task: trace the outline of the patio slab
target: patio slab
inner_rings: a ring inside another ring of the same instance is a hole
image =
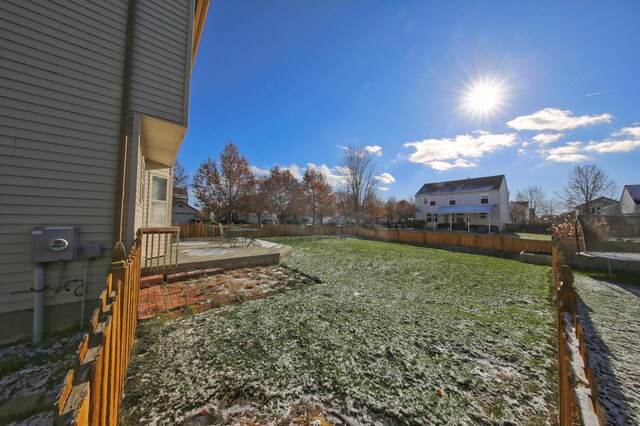
[[[176,267],[151,267],[146,267],[143,259],[142,270],[142,277],[160,273],[171,273],[182,272],[196,269],[221,268],[227,270],[253,266],[265,266],[279,264],[291,255],[291,247],[262,240],[256,240],[256,244],[246,245],[246,241],[241,239],[235,245],[208,240],[188,240],[179,242],[178,263]],[[164,264],[163,260],[154,259],[154,264]]]

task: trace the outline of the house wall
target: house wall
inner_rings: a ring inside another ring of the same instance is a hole
[[[496,190],[482,192],[461,192],[449,195],[448,194],[428,195],[426,196],[422,195],[416,197],[416,218],[419,220],[426,220],[426,213],[435,213],[439,207],[446,206],[450,206],[449,201],[453,196],[456,201],[456,206],[469,205],[477,205],[481,204],[481,195],[488,195],[488,204],[499,204],[500,200],[500,192]],[[471,215],[471,219],[470,223],[474,225],[482,225],[487,224],[487,219],[481,219],[476,215]],[[492,214],[491,219],[491,225],[499,225],[497,221],[500,217],[499,208],[496,208]],[[443,223],[448,222],[448,215],[438,214],[438,223]],[[436,200],[436,205],[431,207],[430,203],[432,200]],[[423,203],[426,197],[427,203]],[[465,223],[466,221],[466,213],[465,215]]]
[[[417,195],[415,200],[416,206],[416,220],[426,220],[428,213],[434,214],[440,206],[450,206],[449,202],[452,197],[456,199],[456,206],[469,205],[480,205],[482,196],[487,194],[488,200],[488,204],[497,204],[496,209],[486,218],[481,218],[479,214],[471,214],[468,223],[472,225],[488,225],[490,216],[492,226],[497,226],[502,230],[509,217],[508,188],[504,180],[499,190],[464,192],[459,192],[448,194],[426,195]],[[447,223],[449,220],[449,214],[438,214],[438,223]],[[437,201],[434,206],[429,205],[432,200]],[[464,213],[464,221],[467,222],[467,215]],[[426,226],[433,225],[433,222],[429,222]]]
[[[105,249],[105,258],[90,262],[88,272],[88,298],[96,297],[103,286],[112,240],[123,62],[127,9],[126,1],[99,2],[37,0],[32,2],[0,1],[0,66],[2,74],[0,81],[0,261],[0,322],[7,322],[6,313],[33,308],[33,265],[30,261],[30,233],[34,226],[72,225],[80,227],[79,243],[100,242]],[[63,264],[49,263],[46,267],[46,305],[50,307],[79,301],[73,292],[64,290],[64,283],[84,276],[85,261],[70,261]],[[11,334],[30,333],[31,323],[12,323]]]
[[[79,226],[79,244],[98,241],[104,247],[103,257],[89,263],[87,300],[95,299],[103,288],[113,242],[114,216],[127,16],[127,0],[88,2],[80,0],[36,0],[29,2],[7,0],[0,2],[0,67],[2,74],[0,83],[0,236],[0,322],[14,326],[0,329],[0,340],[30,332],[32,323],[8,321],[19,311],[32,310],[33,265],[30,261],[30,237],[33,226]],[[138,0],[134,32],[130,118],[136,115],[150,115],[185,126],[187,121],[194,0]],[[145,155],[130,124],[128,156],[136,153],[138,158],[129,157],[126,193],[136,190],[135,197],[125,196],[128,203],[124,221],[129,237],[146,220],[148,205],[148,174]],[[85,261],[46,264],[46,304],[50,313],[63,306],[76,308],[79,297],[64,289],[65,282],[84,278]],[[171,168],[165,165],[163,173],[171,178]]]
[[[635,215],[640,214],[640,206],[636,204],[626,188],[625,188],[621,197],[620,204],[620,210],[621,214],[626,215]]]
[[[188,92],[191,64],[191,24],[193,17],[194,0],[154,1],[137,1],[136,24],[134,34],[131,95],[131,110],[187,126],[188,102]]]

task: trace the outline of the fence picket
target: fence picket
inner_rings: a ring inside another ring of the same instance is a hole
[[[137,308],[141,262],[142,244],[141,232],[138,232],[133,248],[127,258],[113,263],[109,270],[103,291],[100,297],[100,306],[93,314],[91,321],[91,333],[83,339],[78,349],[79,365],[68,373],[63,389],[58,396],[54,413],[56,424],[71,425],[115,425],[118,421],[118,413],[124,387],[124,381],[137,321]]]

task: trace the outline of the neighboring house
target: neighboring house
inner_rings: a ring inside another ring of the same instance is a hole
[[[530,224],[531,213],[528,201],[509,201],[509,222],[513,224]]]
[[[589,214],[594,215],[605,214],[601,209],[607,208],[608,212],[606,214],[617,214],[616,206],[618,202],[616,200],[606,197],[600,197],[590,201],[588,209],[586,203],[576,206],[575,209],[576,213],[582,215],[587,215]],[[613,209],[613,212],[610,210]]]
[[[197,218],[198,210],[188,204],[188,193],[187,188],[173,188],[173,197],[171,217],[171,223],[175,225],[180,224],[184,224],[192,222]]]
[[[426,227],[435,229],[438,224],[447,223],[450,230],[454,223],[464,224],[465,228],[469,230],[480,225],[489,226],[489,230],[496,226],[501,232],[508,219],[508,188],[504,175],[492,176],[426,184],[415,194],[416,212],[416,220],[426,221]]]
[[[620,214],[625,215],[640,215],[640,184],[638,185],[625,185],[623,190],[619,204],[620,206]]]
[[[32,228],[70,226],[78,228],[78,248],[95,241],[103,247],[102,255],[86,263],[79,252],[75,260],[45,263],[45,328],[68,326],[79,319],[81,298],[72,290],[86,277],[86,299],[94,302],[103,288],[114,242],[122,241],[129,250],[140,226],[170,226],[172,166],[187,130],[190,77],[210,0],[189,0],[33,1],[7,0],[0,2],[1,29],[0,130],[0,236],[0,341],[30,333],[32,324],[34,265],[30,259]],[[91,306],[84,313],[91,314]]]

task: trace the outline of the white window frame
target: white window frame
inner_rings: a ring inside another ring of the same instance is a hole
[[[169,177],[163,175],[158,173],[149,172],[149,177],[148,182],[149,186],[148,191],[148,203],[147,226],[152,227],[165,227],[169,226],[167,223],[167,218],[170,222],[171,215],[169,199],[170,192],[169,183]],[[153,200],[153,186],[154,178],[166,180],[166,189],[165,200]],[[154,202],[158,203],[163,201],[165,205],[165,221],[162,225],[152,223],[153,217],[154,206]]]
[[[482,194],[480,198],[480,204],[489,204],[489,198],[488,194]],[[484,202],[482,201],[486,199],[486,202]]]

